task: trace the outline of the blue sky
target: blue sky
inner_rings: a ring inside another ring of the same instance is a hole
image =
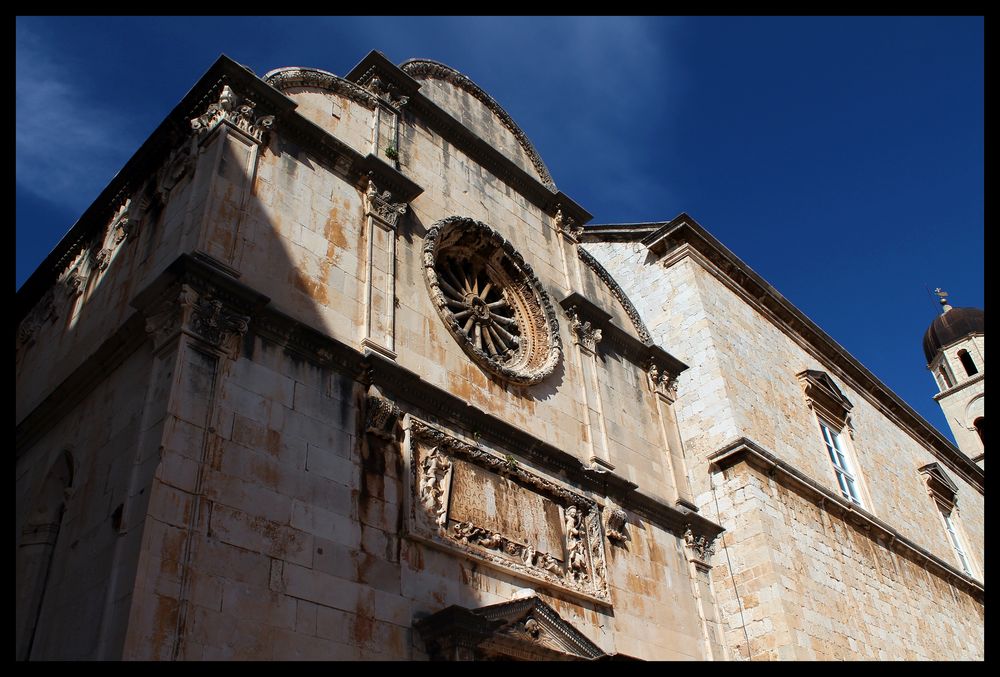
[[[530,137],[562,190],[594,214],[593,223],[660,221],[688,212],[950,438],[919,343],[936,312],[926,288],[944,287],[956,305],[984,307],[983,257],[984,21],[976,17],[764,17],[594,18],[184,17],[20,17],[16,24],[16,284],[18,288],[107,183],[221,52],[262,74],[280,66],[313,66],[343,75],[373,48],[397,63],[416,56],[439,60],[465,73],[499,101]]]

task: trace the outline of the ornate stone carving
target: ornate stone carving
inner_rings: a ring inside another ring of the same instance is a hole
[[[647,343],[651,341],[651,335],[636,309],[628,297],[618,284],[595,258],[583,247],[577,247],[578,256],[605,284],[613,296],[622,306],[633,325],[640,340]]]
[[[445,480],[452,466],[451,462],[435,447],[426,456],[421,464],[421,469],[419,481],[419,499],[425,510],[433,517],[433,521],[439,529],[445,529],[447,520],[447,505],[444,499],[445,493]]]
[[[209,295],[194,301],[193,312],[190,324],[192,331],[214,346],[223,347],[245,334],[249,324],[249,316],[239,314],[231,311],[219,300]]]
[[[556,187],[551,175],[527,136],[496,101],[465,75],[437,62],[421,59],[414,59],[406,62],[399,67],[408,75],[416,79],[436,79],[445,81],[467,92],[486,106],[516,138],[535,169],[544,185],[554,191]]]
[[[370,109],[374,109],[378,104],[378,98],[364,88],[355,83],[320,69],[291,67],[275,69],[266,74],[263,79],[278,90],[283,91],[297,87],[322,89],[346,97]]]
[[[556,230],[568,236],[575,241],[582,232],[583,228],[576,225],[576,221],[572,217],[564,216],[560,204],[557,209],[554,219]]]
[[[576,337],[577,343],[586,349],[591,352],[596,352],[597,344],[601,341],[602,335],[602,330],[592,325],[591,320],[581,321],[576,306],[571,306],[566,312],[570,319],[570,326]]]
[[[411,534],[446,547],[456,548],[471,556],[518,575],[546,582],[600,601],[608,602],[607,578],[599,509],[593,501],[527,471],[518,464],[452,437],[417,420],[411,420],[409,445],[414,492],[410,513]],[[497,504],[487,512],[477,505],[468,507],[479,500],[479,490],[495,495]],[[510,506],[519,506],[534,515],[532,522],[523,522],[522,513]],[[528,532],[522,524],[534,524]]]
[[[607,525],[607,538],[613,543],[620,546],[625,544],[628,539],[627,529],[628,517],[624,510],[615,507],[609,514]]]
[[[394,228],[399,217],[406,213],[408,205],[404,202],[394,203],[392,193],[387,190],[379,193],[374,181],[369,177],[367,189],[365,194],[366,210],[377,217],[388,225]]]
[[[18,347],[32,344],[39,329],[48,321],[55,321],[58,317],[55,307],[55,296],[51,287],[22,321],[17,331],[17,343]]]
[[[400,411],[398,407],[388,400],[377,396],[369,395],[366,400],[366,431],[384,439],[391,440],[395,438],[395,427],[400,415]]]
[[[663,369],[654,362],[647,367],[647,373],[650,386],[653,391],[673,401],[676,397],[677,391],[677,375],[671,373]]]
[[[527,385],[537,383],[553,372],[558,362],[561,350],[556,316],[548,297],[530,267],[505,239],[486,225],[468,218],[450,217],[437,223],[428,231],[423,249],[425,277],[432,299],[447,327],[466,353],[484,369],[511,382]]]
[[[138,222],[131,218],[126,212],[115,224],[113,231],[113,238],[115,246],[119,245],[127,239],[133,240],[138,229]]]
[[[399,95],[395,87],[384,82],[381,78],[374,74],[374,66],[360,78],[358,82],[389,106],[395,109],[400,109],[408,103],[409,97]]]
[[[274,115],[268,115],[258,116],[255,111],[256,103],[237,95],[229,85],[224,85],[217,102],[210,105],[203,114],[190,120],[191,126],[196,135],[202,136],[213,129],[223,121],[227,121],[259,142],[263,140],[264,133],[271,128],[274,122]]]
[[[113,249],[105,247],[107,248],[102,248],[93,253],[93,266],[99,271],[103,271],[108,268],[113,254]]]
[[[710,562],[711,558],[715,551],[715,538],[709,538],[704,535],[696,535],[689,526],[684,533],[685,543],[695,557],[697,559],[706,564]]]

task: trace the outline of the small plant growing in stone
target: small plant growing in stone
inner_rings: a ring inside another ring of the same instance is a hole
[[[384,151],[387,158],[394,160],[398,160],[399,155],[398,150],[394,145],[388,145]]]

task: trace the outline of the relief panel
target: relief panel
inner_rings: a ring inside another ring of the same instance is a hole
[[[524,469],[512,456],[503,457],[464,442],[411,417],[409,428],[410,497],[407,526],[409,536],[447,550],[456,551],[522,578],[527,578],[607,605],[610,601],[607,584],[600,509],[596,502]]]

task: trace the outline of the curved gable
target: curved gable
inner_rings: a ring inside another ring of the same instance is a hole
[[[465,75],[443,64],[428,59],[412,59],[403,63],[399,69],[422,84],[420,92],[443,109],[525,171],[554,191],[555,186],[550,173],[527,136],[500,105],[488,94]]]

